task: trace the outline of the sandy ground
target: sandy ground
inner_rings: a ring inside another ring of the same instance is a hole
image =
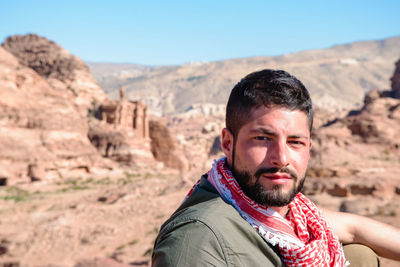
[[[105,178],[98,180],[90,178],[73,179],[48,182],[39,182],[8,187],[0,187],[0,266],[19,266],[4,264],[13,263],[22,266],[72,266],[85,259],[100,258],[112,258],[119,262],[136,266],[149,266],[151,253],[154,240],[161,225],[179,205],[183,198],[201,173],[192,173],[183,178],[176,172],[171,171],[162,173],[150,172],[145,174],[125,173],[124,177]],[[372,217],[396,226],[400,228],[400,197],[391,201],[390,212],[377,214]],[[382,266],[393,267],[400,264],[389,260],[382,260]]]

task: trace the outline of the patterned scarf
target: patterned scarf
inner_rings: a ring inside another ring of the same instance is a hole
[[[233,206],[248,223],[269,243],[273,245],[277,245],[283,258],[284,263],[288,266],[327,266],[338,267],[347,266],[348,264],[345,260],[341,244],[335,235],[320,211],[313,203],[299,192],[289,205],[289,212],[285,219],[278,213],[272,209],[256,203],[245,195],[232,175],[229,169],[225,167],[225,156],[214,163],[212,168],[208,173],[208,180],[214,187],[225,201]],[[188,194],[187,198],[193,191],[198,182]]]

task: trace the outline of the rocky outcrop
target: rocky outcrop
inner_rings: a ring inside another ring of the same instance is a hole
[[[7,38],[2,45],[5,49],[16,57],[21,64],[32,69],[41,76],[45,78],[53,78],[65,82],[72,81],[75,77],[75,70],[83,70],[88,71],[88,67],[80,60],[76,57],[69,55],[69,53],[57,44],[47,39],[34,34],[29,34],[24,36],[16,35]]]
[[[391,143],[400,145],[397,140],[400,136],[400,102],[398,99],[387,97],[380,97],[365,105],[361,111],[357,114],[349,116],[342,121],[351,132],[354,137],[360,137],[363,142],[374,143],[389,144]]]
[[[75,105],[76,105],[82,116],[86,116],[87,111],[92,107],[93,103],[101,102],[107,97],[91,75],[87,66],[84,62],[77,57],[72,55],[57,44],[43,37],[33,34],[27,35],[15,35],[7,38],[2,45],[2,47],[16,57],[20,64],[33,70],[44,79],[53,87],[61,93]],[[22,77],[16,79],[17,84],[24,82]]]
[[[63,176],[66,172],[75,171],[86,173],[91,170],[95,162],[100,165],[108,165],[101,158],[86,136],[88,129],[86,118],[79,115],[78,107],[74,103],[74,99],[66,97],[65,93],[52,86],[49,82],[41,77],[32,69],[22,66],[15,57],[0,46],[0,123],[1,127],[0,134],[0,161],[1,165],[0,172],[0,177],[7,178],[7,184],[12,184],[21,180],[31,181],[49,178],[57,178]]]
[[[149,126],[147,114],[147,106],[139,101],[129,101],[125,100],[125,92],[123,88],[120,88],[120,100],[105,100],[99,107],[95,114],[97,120],[93,118],[89,120],[89,128],[88,137],[92,143],[103,156],[114,160],[125,165],[153,165],[156,163],[151,152],[149,133]]]
[[[330,121],[318,129],[314,133],[313,160],[326,165],[327,163],[336,164],[340,161],[348,164],[354,160],[355,156],[382,157],[386,155],[371,155],[377,151],[387,155],[400,155],[400,114],[400,99],[395,97],[398,88],[395,85],[398,78],[398,71],[397,67],[392,79],[392,91],[380,91],[374,90],[365,95],[364,104],[360,109],[349,112],[347,116]],[[367,148],[370,144],[378,147],[375,149]],[[326,155],[332,154],[333,158],[327,158]]]
[[[0,175],[7,184],[12,184],[22,181],[35,181],[65,177],[69,174],[80,175],[89,175],[94,168],[104,168],[109,169],[115,167],[114,163],[102,159],[87,137],[88,128],[87,119],[87,113],[93,102],[104,99],[105,95],[90,74],[86,65],[78,57],[73,56],[56,44],[45,38],[32,34],[24,36],[14,36],[7,38],[0,48],[0,144],[2,148],[0,155],[1,168]]]
[[[103,157],[112,157],[118,149],[120,149],[124,142],[124,138],[123,134],[119,131],[114,129],[114,127],[111,127],[104,123],[102,123],[96,120],[91,120],[89,123],[88,137],[91,142],[97,149]]]
[[[104,121],[115,126],[121,126],[130,128],[135,130],[138,136],[142,138],[149,138],[149,127],[147,113],[147,108],[144,104],[139,101],[125,101],[122,97],[120,101],[107,100],[102,103],[98,111],[99,119]]]
[[[392,93],[393,97],[398,98],[400,98],[400,59],[396,62],[395,66],[396,66],[392,79],[391,77],[391,85]]]
[[[374,100],[365,106],[354,114],[338,119],[331,124],[322,127],[314,132],[313,139],[311,173],[322,172],[321,169],[350,169],[361,170],[367,166],[373,168],[373,164],[377,164],[377,159],[379,159],[379,165],[388,165],[392,160],[396,163],[396,158],[400,156],[400,100],[386,97],[382,97]]]
[[[162,162],[168,167],[179,169],[182,172],[189,170],[189,165],[187,160],[183,153],[183,151],[178,148],[176,140],[175,140],[165,124],[160,121],[156,120],[150,120],[149,127],[150,127],[151,149],[154,156],[157,160]]]
[[[309,179],[306,183],[306,192],[311,195],[326,194],[335,197],[357,198],[364,197],[371,197],[390,198],[396,195],[395,185],[400,183],[398,170],[400,166],[400,99],[396,98],[397,87],[393,86],[392,91],[372,91],[367,94],[364,100],[364,105],[358,110],[351,111],[348,115],[328,122],[314,132],[313,139],[311,166],[308,172]],[[341,208],[346,211],[350,211],[349,202]],[[392,79],[392,85],[396,83],[397,68]]]
[[[134,128],[118,125],[118,126],[94,119],[91,119],[89,123],[88,137],[91,143],[95,146],[102,156],[113,160],[123,165],[130,166],[145,166],[154,165],[156,162],[151,152],[150,139],[141,137]]]
[[[132,167],[156,165],[150,144],[147,107],[139,101],[125,101],[125,90],[120,89],[120,101],[109,100],[88,71],[88,67],[78,58],[72,55],[55,43],[45,38],[32,34],[23,36],[12,36],[6,39],[0,48],[0,144],[2,148],[0,152],[0,173],[1,185],[9,185],[21,181],[32,182],[63,177],[70,175],[79,176],[93,175],[93,169],[104,173],[121,165]],[[174,167],[184,170],[188,169],[182,156],[170,150],[173,156],[164,155],[162,159],[167,167]]]

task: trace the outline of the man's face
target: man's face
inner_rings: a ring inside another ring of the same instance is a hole
[[[263,205],[280,207],[289,204],[295,195],[300,191],[304,181],[310,154],[311,142],[307,116],[304,112],[297,110],[292,111],[288,109],[276,106],[268,108],[263,106],[253,110],[248,123],[241,127],[234,141],[232,134],[227,129],[223,129],[222,140],[223,149],[234,176],[238,182],[245,194],[258,203]]]

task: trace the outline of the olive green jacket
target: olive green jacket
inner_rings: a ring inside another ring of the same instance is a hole
[[[212,185],[203,176],[199,185],[192,194],[163,225],[155,242],[152,258],[152,266],[232,266],[284,266],[275,248],[269,245],[239,214],[232,206],[224,202]]]

